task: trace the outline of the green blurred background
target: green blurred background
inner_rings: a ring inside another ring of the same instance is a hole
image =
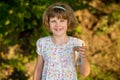
[[[37,55],[36,50],[36,40],[41,37],[43,37],[49,35],[49,34],[46,30],[42,24],[42,15],[47,6],[54,2],[55,2],[59,1],[68,3],[73,9],[78,20],[80,24],[76,29],[71,32],[68,33],[68,35],[75,36],[84,40],[86,43],[88,58],[90,62],[91,71],[90,75],[86,78],[85,78],[78,73],[79,80],[120,80],[120,0],[0,0],[0,80],[32,80],[33,73],[34,67],[36,60]]]

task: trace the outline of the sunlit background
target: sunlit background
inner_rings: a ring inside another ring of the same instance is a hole
[[[73,36],[75,36],[84,40],[86,44],[87,50],[87,55],[90,62],[91,71],[90,75],[86,78],[85,78],[78,73],[79,80],[120,80],[120,0],[0,0],[0,80],[32,80],[33,72],[37,56],[36,49],[36,40],[41,37],[43,37],[49,35],[49,34],[46,30],[42,24],[42,15],[47,6],[54,2],[60,1],[65,2],[70,5],[73,9],[78,20],[80,24],[76,29],[71,32],[68,32],[68,35]]]

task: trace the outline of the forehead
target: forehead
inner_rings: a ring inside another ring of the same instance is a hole
[[[63,19],[67,19],[67,16],[63,14],[55,13],[51,15],[50,14],[49,19],[52,18]]]

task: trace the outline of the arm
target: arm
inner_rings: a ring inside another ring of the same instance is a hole
[[[41,55],[38,55],[38,56],[35,68],[33,78],[33,80],[41,80],[42,78],[42,72],[44,63],[43,58]]]
[[[82,63],[78,66],[80,66],[80,73],[84,76],[88,76],[90,72],[90,67],[87,57],[81,57],[82,59]]]
[[[76,59],[76,63],[80,63],[80,64],[76,66],[79,68],[81,69],[79,69],[81,74],[84,76],[88,76],[90,72],[90,67],[89,62],[86,55],[86,50],[85,46],[78,46],[73,49],[78,52],[78,56],[77,54],[75,61]],[[81,57],[78,57],[79,53]]]

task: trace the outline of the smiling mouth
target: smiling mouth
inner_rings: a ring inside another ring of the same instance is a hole
[[[62,28],[58,29],[55,29],[55,31],[62,31],[64,29]]]

